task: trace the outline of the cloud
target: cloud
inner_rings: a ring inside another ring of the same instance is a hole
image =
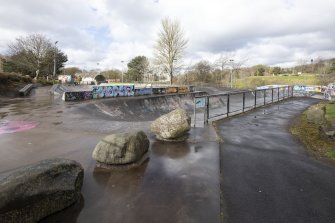
[[[301,59],[308,60],[319,57],[335,57],[335,31],[333,27],[335,5],[332,0],[321,0],[317,1],[305,0],[257,0],[253,1],[245,0],[224,1],[220,0],[187,0],[183,1],[175,0],[111,0],[75,0],[69,1],[65,0],[49,1],[32,0],[28,1],[20,0],[10,0],[2,3],[0,10],[0,54],[5,54],[9,43],[19,36],[35,33],[41,33],[49,37],[52,41],[59,40],[58,46],[69,56],[68,66],[77,66],[88,69],[96,67],[98,62],[101,69],[110,68],[123,68],[122,60],[127,61],[138,55],[153,57],[153,48],[160,26],[161,18],[168,17],[179,20],[189,41],[185,61],[192,62],[203,59],[213,61],[221,55],[233,53],[236,58],[247,58],[246,66],[262,63],[269,65],[285,64],[290,65]]]

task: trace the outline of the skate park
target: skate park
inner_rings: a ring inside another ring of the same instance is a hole
[[[216,91],[212,94],[214,89],[203,89],[190,93],[153,96],[107,98],[79,101],[63,101],[61,95],[50,95],[50,87],[41,87],[33,90],[30,96],[1,101],[2,127],[16,121],[11,128],[2,128],[6,133],[0,135],[1,147],[0,171],[2,176],[15,169],[41,160],[57,157],[75,160],[84,167],[84,178],[81,200],[64,210],[45,218],[40,222],[91,222],[98,218],[102,222],[221,222],[223,218],[228,222],[246,221],[251,218],[253,222],[266,222],[276,213],[272,206],[265,207],[264,199],[273,199],[282,210],[290,210],[287,216],[294,218],[296,213],[309,213],[311,206],[301,204],[311,201],[318,215],[315,219],[325,219],[323,223],[335,217],[328,212],[322,212],[325,208],[334,207],[334,203],[326,198],[334,193],[333,189],[326,191],[318,190],[317,186],[328,187],[333,184],[334,171],[328,166],[312,159],[303,151],[302,145],[286,132],[285,127],[292,118],[311,105],[317,103],[320,99],[305,97],[292,97],[290,90],[278,89],[256,92],[239,93],[234,91],[227,99],[227,92]],[[93,149],[100,139],[111,133],[124,132],[141,129],[148,135],[150,142],[149,159],[138,168],[114,171],[97,168],[92,156]],[[149,129],[150,123],[157,117],[179,107],[184,108],[192,118],[192,128],[185,142],[163,142],[156,139]],[[281,193],[294,190],[305,178],[292,182],[292,178],[299,174],[311,173],[307,189],[301,188],[306,194],[301,198],[292,191],[293,197],[285,197],[278,199],[278,191],[272,194],[272,173],[287,183],[280,187]],[[204,108],[195,108],[195,98],[211,95],[208,100],[210,109],[207,115]],[[300,161],[298,168],[282,164],[282,160],[292,157]],[[252,169],[253,161],[260,161],[260,170],[256,169],[251,171],[255,176],[249,175],[248,168]],[[229,116],[228,118],[218,122],[216,131],[209,122],[213,119],[220,119]],[[260,148],[270,160],[264,164],[264,154],[260,155]],[[265,132],[255,137],[254,132],[260,128]],[[245,194],[250,188],[247,184],[252,184],[255,190]],[[314,217],[310,214],[306,214],[306,221]],[[320,196],[325,198],[325,202],[318,202]],[[245,113],[233,117],[234,113],[243,113],[245,107]],[[266,135],[270,130],[274,132],[272,136]],[[283,154],[278,158],[270,158],[279,154]],[[259,180],[259,176],[270,176]],[[253,206],[253,212],[246,211]],[[284,140],[289,145],[281,145]],[[20,129],[24,125],[28,130]],[[251,109],[256,102],[256,109]],[[297,172],[287,170],[297,169]],[[293,202],[290,207],[287,202]],[[280,166],[278,170],[273,166]],[[259,204],[255,200],[263,201]],[[246,149],[252,144],[251,149]]]

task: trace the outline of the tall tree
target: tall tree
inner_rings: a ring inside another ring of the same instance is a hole
[[[158,39],[155,46],[155,55],[157,63],[163,65],[165,70],[169,73],[170,79],[170,83],[172,86],[173,80],[174,71],[181,66],[181,61],[183,57],[185,49],[186,49],[188,41],[184,36],[184,34],[179,22],[177,21],[173,21],[168,18],[164,18],[161,22],[162,28],[158,35]]]
[[[144,77],[144,75],[148,73],[149,67],[149,60],[144,56],[138,56],[134,58],[127,64],[128,68],[127,75],[127,79],[130,81],[142,81]]]
[[[113,69],[109,70],[101,72],[102,75],[105,76],[106,79],[112,79],[116,81],[116,80],[120,81],[122,77],[122,71],[121,71],[117,69]]]
[[[32,34],[26,37],[21,37],[17,38],[15,42],[9,45],[9,56],[8,60],[10,61],[11,66],[10,66],[13,71],[24,72],[22,73],[32,76],[36,75],[36,79],[40,73],[41,74],[44,75],[52,73],[53,67],[53,61],[55,56],[56,58],[57,71],[62,67],[67,60],[67,56],[57,48],[53,45],[51,41],[43,35],[39,34]]]
[[[207,83],[210,82],[211,78],[211,74],[212,68],[211,64],[207,61],[206,60],[202,60],[194,65],[194,71],[197,77],[197,80],[203,82],[203,83]]]

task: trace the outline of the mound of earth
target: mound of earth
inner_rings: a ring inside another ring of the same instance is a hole
[[[0,96],[9,97],[15,97],[19,95],[19,90],[25,86],[27,84],[31,83],[32,81],[32,79],[28,76],[22,76],[21,74],[13,73],[0,72]]]

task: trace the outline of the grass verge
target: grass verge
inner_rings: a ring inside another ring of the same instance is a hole
[[[300,116],[293,124],[290,129],[291,133],[297,137],[305,146],[308,152],[318,158],[326,158],[335,161],[335,141],[330,139],[326,139],[321,137],[319,131],[319,125],[317,124],[311,123],[307,121],[307,116],[305,111]]]
[[[236,80],[235,84],[234,82],[235,87],[244,89],[247,88],[254,88],[258,86],[270,85],[275,84],[279,84],[294,85],[298,84],[307,85],[319,85],[320,83],[316,76],[314,75],[302,75],[300,76],[253,76],[240,79]]]

